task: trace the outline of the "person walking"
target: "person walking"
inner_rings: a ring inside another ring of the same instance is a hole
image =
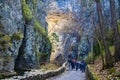
[[[84,60],[82,60],[81,64],[81,68],[82,72],[85,72],[86,64]]]
[[[70,53],[68,56],[68,67],[69,69],[73,69],[72,55]]]
[[[79,54],[76,62],[76,72],[79,68],[80,69],[81,60],[80,62],[81,58]]]

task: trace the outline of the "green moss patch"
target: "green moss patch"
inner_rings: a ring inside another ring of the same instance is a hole
[[[12,45],[11,42],[11,36],[0,33],[0,44],[2,49],[4,50],[11,46]]]
[[[111,68],[110,70],[109,68],[109,74],[111,74],[115,72],[115,68]]]
[[[0,32],[0,48],[4,50],[11,46],[12,46],[12,40],[15,39],[19,40],[23,38],[23,35],[19,29],[18,31],[17,31],[11,35],[3,34],[5,33]]]
[[[22,10],[23,16],[25,20],[29,20],[33,18],[32,12],[31,11],[29,5],[26,4],[26,0],[22,0]]]
[[[92,80],[99,80],[99,78],[92,68],[88,65],[88,69],[90,73],[92,78],[94,79]]]
[[[34,28],[39,31],[39,34],[40,32],[43,36],[47,36],[47,33],[44,27],[42,27],[40,23],[39,23],[37,19],[34,19]]]
[[[116,21],[118,22],[118,26],[119,32],[120,34],[120,20]]]
[[[15,39],[19,40],[23,38],[23,36],[24,38],[23,33],[19,30],[15,32],[12,36],[13,39]]]

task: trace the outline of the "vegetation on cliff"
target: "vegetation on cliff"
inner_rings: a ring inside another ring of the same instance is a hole
[[[25,20],[29,20],[33,18],[33,17],[32,13],[28,4],[26,4],[26,0],[22,0],[22,4],[20,5],[22,5],[22,9],[23,17]]]

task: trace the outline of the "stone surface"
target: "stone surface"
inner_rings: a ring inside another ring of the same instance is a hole
[[[71,71],[66,71],[60,75],[47,79],[45,80],[86,80],[85,77],[85,73],[80,72],[82,71],[78,71],[72,70],[73,71],[69,70]]]
[[[21,34],[24,34],[24,21],[22,19],[21,1],[22,0],[16,0],[18,1],[14,0],[8,1],[0,0],[0,17],[1,15],[0,22],[1,26],[0,30],[0,34],[8,37],[6,37],[6,39],[2,39],[5,41],[6,40],[6,43],[1,43],[0,46],[0,65],[1,69],[0,67],[0,72],[3,71],[1,72],[7,71],[12,73],[13,71],[14,73],[15,59],[16,59],[19,52],[19,49],[22,43],[22,38],[18,40],[18,39],[10,37],[16,32],[18,32],[19,29],[21,32]],[[10,41],[8,41],[7,42],[8,38],[10,38]],[[6,44],[6,47],[3,46]]]
[[[40,70],[38,70],[34,69],[30,71],[26,71],[23,76],[14,76],[9,78],[1,79],[2,80],[44,80],[50,77],[52,77],[60,74],[65,71],[65,70],[67,63],[65,62],[62,66],[55,70],[51,70],[43,72]]]
[[[95,5],[93,1],[89,0],[0,0],[0,76],[1,78],[1,73],[8,72],[15,74],[14,73],[15,69],[20,69],[24,70],[29,69],[34,69],[39,67],[39,64],[44,62],[49,61],[50,55],[52,60],[53,60],[61,64],[66,60],[67,60],[67,56],[70,52],[74,55],[77,53],[88,53],[88,49],[89,49],[86,36],[88,33],[90,38],[93,33],[93,24],[96,24],[97,20],[96,6]],[[103,14],[103,16],[110,17],[109,4],[109,0],[105,0],[100,2],[106,4],[102,4]],[[51,55],[51,45],[50,41],[48,39],[48,35],[52,36],[51,35],[51,33],[56,33],[59,37],[59,41],[53,43],[52,47],[54,48]],[[28,9],[25,11],[27,16],[29,20],[26,19],[24,13],[23,15],[22,2],[20,1],[24,1],[27,6],[28,7],[24,7]],[[40,25],[40,27],[36,29],[35,26],[35,21],[39,27]],[[109,24],[109,22],[110,18],[104,21]],[[42,32],[46,32],[46,36],[43,35]],[[116,9],[118,8],[118,4],[117,6],[116,4]],[[95,21],[95,23],[93,23],[93,18]],[[39,32],[39,29],[43,29],[41,30]],[[115,0],[117,4],[117,0]],[[88,40],[91,41],[92,43],[92,40]],[[75,39],[78,38],[80,39]]]
[[[44,2],[45,1],[38,0],[34,0],[38,2],[37,4],[34,4],[32,0],[10,0],[4,1],[6,0],[0,0],[0,79],[2,74],[2,73],[7,72],[14,73],[15,69],[20,69],[25,70],[37,68],[39,67],[40,62],[44,62],[49,61],[50,51],[51,48],[50,43],[47,37],[43,36],[42,31],[36,30],[35,27],[35,20],[37,20],[37,27],[42,27],[43,30],[45,28],[44,32],[48,33],[47,32],[47,24],[45,20],[45,14],[46,16],[45,9],[45,3],[42,5],[40,4]],[[31,14],[27,13],[27,9],[26,11],[23,11],[23,6],[22,1],[25,1],[25,3]],[[27,16],[27,17],[31,15],[33,16],[29,18],[27,18],[31,20],[26,20],[26,19],[23,12],[26,12]],[[41,53],[42,55],[43,58],[40,57]],[[34,17],[35,19],[32,18]]]
[[[72,50],[74,53],[72,45],[73,46],[75,46],[76,48],[75,53],[77,53],[77,49],[77,45],[74,44],[75,41],[77,44],[77,40],[74,39],[78,36],[73,36],[74,32],[77,32],[73,30],[76,29],[74,27],[79,24],[76,20],[75,22],[75,18],[72,13],[73,12],[66,11],[65,13],[64,10],[62,12],[61,8],[60,8],[57,6],[55,6],[59,4],[55,3],[56,5],[53,6],[57,8],[53,10],[52,11],[52,7],[50,11],[48,11],[48,13],[46,17],[46,18],[48,25],[48,33],[49,31],[48,35],[52,38],[50,38],[51,42],[53,42],[53,51],[52,49],[50,60],[54,62],[57,62],[61,64],[62,63],[66,60],[67,60],[68,53],[69,54]],[[58,41],[54,40],[54,35],[53,37],[54,32],[58,37],[59,39]],[[57,59],[59,56],[60,58],[61,56],[58,55],[62,55],[62,56],[62,58],[61,59]],[[61,0],[61,4],[63,4],[62,2]],[[70,5],[71,7],[73,6],[71,5]],[[65,6],[64,4],[63,6]],[[73,27],[74,29],[72,29]],[[52,2],[51,3],[52,5]],[[66,7],[65,8],[66,10]]]

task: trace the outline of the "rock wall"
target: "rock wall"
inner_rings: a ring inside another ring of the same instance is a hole
[[[50,60],[49,59],[51,49],[51,45],[49,39],[47,35],[47,24],[45,20],[45,15],[47,14],[44,14],[45,12],[44,8],[45,4],[41,5],[42,1],[40,0],[0,0],[0,77],[5,74],[2,73],[14,73],[15,75],[15,69],[18,70],[27,70],[31,69],[38,68],[41,62],[45,62]]]
[[[66,0],[65,1],[59,0],[51,0],[53,1],[49,2],[48,9],[47,13],[46,18],[48,25],[48,34],[51,38],[50,39],[53,44],[51,45],[53,46],[50,59],[53,62],[57,62],[61,64],[62,63],[67,60],[68,53],[69,54],[73,54],[74,57],[77,53],[77,46],[79,46],[75,44],[77,44],[77,35],[73,35],[78,32],[79,32],[79,29],[77,28],[81,27],[79,25],[79,20],[77,20],[78,16],[79,16],[78,12],[74,12],[77,11],[79,11],[79,8],[77,7],[80,7],[80,1],[76,0],[68,0],[70,1]],[[59,40],[57,41],[55,41],[53,37],[55,36],[52,34],[56,34],[57,35]],[[76,37],[76,41],[75,39]],[[74,46],[74,50],[73,48]]]

